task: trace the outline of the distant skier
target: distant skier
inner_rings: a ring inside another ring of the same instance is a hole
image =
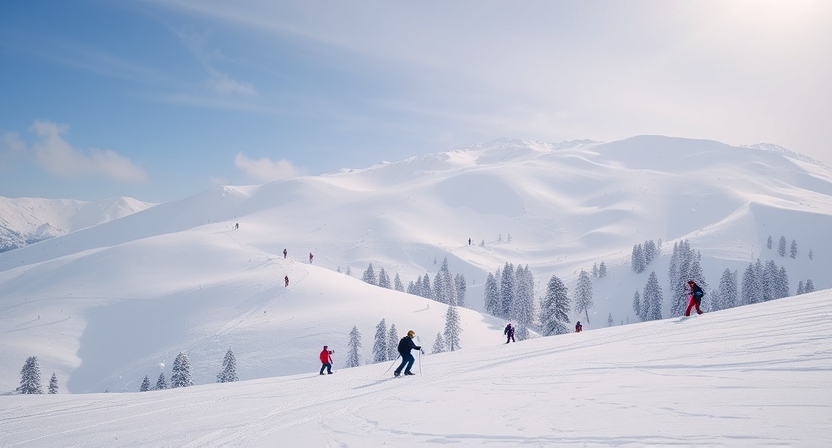
[[[402,363],[394,372],[394,376],[398,377],[404,368],[404,375],[415,375],[411,372],[411,368],[415,360],[410,351],[414,349],[418,350],[422,353],[424,353],[421,346],[414,345],[413,338],[415,336],[415,332],[411,330],[408,331],[406,336],[401,339],[398,345],[398,351],[402,359]]]
[[[235,230],[238,230],[239,228],[239,223],[235,223]]]
[[[287,287],[288,287],[289,281],[288,275],[284,277],[284,286]]]
[[[687,308],[685,312],[685,316],[689,316],[692,308],[695,307],[697,314],[704,314],[700,309],[701,300],[704,295],[704,292],[692,279],[687,282],[689,289],[689,300]]]
[[[324,345],[319,357],[322,364],[321,370],[320,371],[320,375],[324,375],[324,370],[327,370],[327,374],[332,374],[331,366],[332,364],[332,360],[330,355],[334,353],[334,350],[328,350],[328,346]]]
[[[468,245],[471,246],[472,244],[472,240],[470,237],[468,240]]]
[[[285,247],[283,251],[284,259],[288,258],[287,257],[287,250]]]
[[[581,321],[577,321],[575,328],[575,332],[578,333],[580,333],[582,330],[582,326],[580,322]]]
[[[507,339],[506,344],[510,343],[511,342],[516,342],[514,337],[515,331],[515,327],[509,322],[505,328],[504,331],[504,335],[506,335]]]
[[[310,251],[309,256],[309,263],[312,264],[313,259],[313,255]]]

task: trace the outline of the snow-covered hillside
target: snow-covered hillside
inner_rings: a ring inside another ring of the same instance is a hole
[[[151,207],[156,204],[142,202],[128,197],[115,198],[96,202],[89,202],[73,200],[58,200],[34,198],[12,198],[0,197],[0,252],[6,251],[47,239],[52,238],[123,217]]]
[[[832,438],[832,325],[828,312],[832,294],[829,290],[687,318],[675,318],[590,331],[420,357],[417,377],[391,378],[387,363],[342,370],[323,378],[313,371],[299,375],[140,393],[55,395],[22,395],[0,398],[0,438],[4,446],[64,447],[69,446],[129,447],[134,446],[358,447],[475,446],[503,447],[598,446],[827,446]]]
[[[255,186],[222,187],[0,255],[0,391],[13,391],[25,358],[37,355],[71,392],[136,390],[142,378],[168,368],[179,350],[189,351],[198,383],[212,382],[225,350],[231,346],[246,369],[243,379],[315,371],[320,345],[327,344],[343,354],[351,328],[356,325],[364,338],[363,355],[369,359],[375,325],[383,318],[401,333],[414,328],[428,347],[444,324],[443,304],[363,284],[358,279],[369,263],[401,277],[405,284],[428,272],[432,280],[445,257],[452,273],[463,274],[468,283],[462,345],[465,350],[499,343],[503,321],[480,314],[485,276],[506,263],[528,265],[535,276],[538,298],[552,274],[560,276],[571,289],[579,271],[604,261],[609,275],[593,282],[595,302],[584,330],[606,327],[609,314],[616,324],[636,322],[631,300],[654,270],[667,291],[670,248],[684,238],[700,253],[708,282],[715,287],[723,269],[740,270],[758,258],[775,261],[789,272],[792,295],[799,280],[812,279],[818,290],[832,287],[829,269],[832,264],[832,169],[770,146],[734,147],[711,141],[645,136],[604,144],[557,145],[517,140],[502,140],[450,152]],[[640,275],[629,270],[631,248],[647,240],[663,240],[663,253]],[[782,257],[765,245],[769,236],[797,241],[798,255]],[[290,287],[283,288],[283,275],[290,276]],[[345,358],[336,356],[336,369]]]

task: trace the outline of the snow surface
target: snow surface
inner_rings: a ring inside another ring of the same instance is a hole
[[[297,446],[323,447],[416,446],[497,446],[829,446],[832,435],[832,291],[824,291],[690,317],[611,327],[570,334],[419,357],[415,377],[392,378],[388,363],[338,370],[332,375],[306,374],[141,393],[17,396],[0,397],[0,438],[3,446],[71,447],[76,446],[128,447]]]
[[[322,344],[336,349],[335,368],[343,368],[349,331],[356,325],[363,337],[362,356],[369,360],[376,324],[383,318],[402,334],[413,328],[428,348],[444,327],[443,304],[365,284],[358,279],[370,263],[407,283],[428,272],[432,280],[446,256],[452,273],[463,273],[468,283],[461,341],[463,351],[499,345],[504,321],[481,314],[484,278],[506,262],[528,265],[535,276],[536,296],[541,296],[551,275],[559,275],[571,289],[580,271],[604,260],[610,274],[593,282],[594,302],[588,321],[578,316],[587,331],[606,327],[609,313],[616,324],[635,323],[631,299],[655,269],[665,293],[665,317],[669,308],[667,266],[673,243],[686,238],[702,255],[706,277],[713,288],[725,268],[741,271],[758,257],[786,267],[794,294],[799,280],[812,279],[818,289],[832,288],[832,238],[832,169],[775,147],[734,147],[711,141],[644,136],[604,144],[589,142],[561,145],[506,139],[449,152],[255,186],[227,186],[0,254],[0,393],[11,393],[19,384],[19,372],[28,356],[37,356],[45,379],[56,373],[62,393],[136,391],[145,374],[153,380],[163,371],[168,378],[174,357],[183,350],[189,354],[196,384],[213,383],[227,348],[235,350],[241,380],[316,372]],[[629,261],[633,244],[662,239],[663,253],[641,274],[631,273]],[[798,242],[799,254],[796,259],[775,254],[779,236]],[[775,240],[775,249],[765,248],[769,235]],[[283,288],[283,275],[290,276],[289,288]]]

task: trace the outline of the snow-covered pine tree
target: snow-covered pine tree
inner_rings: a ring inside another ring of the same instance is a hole
[[[394,289],[397,291],[404,292],[404,286],[402,282],[398,273],[398,271],[395,275],[394,280]]]
[[[791,258],[796,259],[798,251],[797,244],[795,240],[792,240],[790,248],[790,256]]]
[[[454,282],[456,287],[457,301],[457,306],[464,307],[465,305],[465,296],[467,289],[466,282],[463,274],[459,273],[454,278]]]
[[[643,248],[641,244],[638,244],[633,246],[631,257],[631,267],[634,272],[639,273],[644,272],[646,264]]]
[[[502,276],[500,284],[500,305],[497,316],[499,317],[508,319],[510,317],[511,305],[515,296],[515,270],[513,264],[506,263],[502,272]]]
[[[557,276],[553,275],[548,282],[546,292],[541,304],[540,315],[540,320],[544,337],[545,336],[565,334],[571,332],[567,325],[570,322],[568,314],[570,309],[570,301],[567,288]]]
[[[778,274],[778,269],[776,263],[770,259],[764,264],[762,281],[763,287],[763,301],[768,301],[774,299],[774,293],[775,285]]]
[[[663,296],[655,271],[652,271],[643,290],[643,301],[649,304],[649,312],[647,315],[647,320],[659,320],[662,318]]]
[[[48,394],[57,394],[58,392],[58,381],[55,373],[53,371],[53,375],[51,377],[48,388]]]
[[[589,274],[585,271],[581,269],[575,291],[575,311],[579,314],[584,311],[587,325],[591,322],[588,317],[588,308],[592,307],[594,303],[593,300],[592,283]]]
[[[154,391],[155,390],[162,390],[167,389],[167,382],[165,378],[164,372],[161,372],[157,380]]]
[[[388,354],[387,353],[388,360],[393,360],[397,359],[399,355],[397,350],[398,346],[399,339],[397,331],[395,324],[391,324],[388,334],[387,344]]]
[[[669,262],[668,273],[669,289],[668,289],[671,296],[671,303],[674,303],[677,292],[676,285],[680,281],[679,262],[680,264],[679,255],[679,246],[678,242],[674,242],[673,250]],[[671,315],[675,315],[673,310],[671,310]]]
[[[598,274],[599,278],[603,278],[606,277],[607,273],[607,269],[606,265],[604,261],[601,261],[600,265],[599,266],[599,270]]]
[[[348,355],[346,363],[346,367],[356,367],[361,365],[361,356],[359,350],[361,346],[361,336],[356,326],[354,326],[349,335],[350,337],[348,344]]]
[[[657,249],[656,244],[653,240],[645,241],[643,248],[644,248],[644,257],[646,265],[650,265],[657,255]]]
[[[142,392],[146,392],[150,390],[150,381],[147,375],[146,374],[141,384],[139,391]]]
[[[608,327],[614,326],[614,321],[611,313],[609,313],[608,320]]]
[[[815,288],[813,283],[811,279],[807,279],[804,288],[804,292],[806,293],[810,293],[815,291]]]
[[[797,290],[796,293],[798,295],[804,294],[805,293],[804,284],[802,280],[800,280],[798,284]]]
[[[236,371],[236,359],[234,354],[231,348],[229,348],[226,353],[223,360],[222,365],[222,371],[218,373],[217,378],[217,383],[235,382],[239,380]]]
[[[431,286],[430,281],[429,274],[427,273],[423,276],[423,281],[421,289],[422,297],[430,299],[433,299],[433,290]]]
[[[598,268],[597,263],[595,263],[593,264],[592,273],[592,277],[594,278],[598,278]]]
[[[351,276],[351,271],[350,266],[347,266],[345,272],[345,273],[347,276]]]
[[[636,316],[643,320],[645,320],[641,318],[642,314],[642,309],[640,300],[640,296],[638,291],[636,291],[634,295],[633,305],[633,309]]]
[[[444,337],[448,350],[451,351],[459,350],[461,348],[460,341],[460,335],[462,331],[457,307],[452,304],[448,306],[446,313],[446,319],[444,333]]]
[[[377,325],[372,351],[374,363],[382,362],[388,360],[389,351],[387,345],[388,339],[387,329],[385,319],[382,319]]]
[[[390,279],[387,273],[383,267],[382,267],[380,271],[379,270],[378,282],[378,286],[389,289],[392,287]]]
[[[723,272],[720,280],[718,292],[714,294],[717,300],[714,303],[714,310],[719,310],[731,308],[737,306],[738,302],[738,290],[737,271],[732,272],[727,267]]]
[[[362,280],[367,283],[374,285],[377,285],[377,279],[371,262],[368,267],[364,272],[362,276]]]
[[[785,267],[781,266],[778,272],[777,279],[774,292],[777,299],[787,297],[790,295],[789,290],[789,282],[787,273]]]
[[[190,362],[186,352],[180,352],[177,356],[174,361],[171,378],[171,388],[187,387],[193,385],[193,381],[190,370]]]
[[[493,274],[489,273],[486,279],[484,287],[484,303],[485,311],[489,314],[496,316],[498,315],[500,302],[499,291],[496,280]]]
[[[518,265],[515,276],[516,282],[516,294],[511,309],[510,318],[515,324],[516,329],[515,336],[518,340],[524,340],[528,339],[529,333],[528,328],[533,324],[535,313],[534,284],[533,275],[527,265],[524,269],[522,266]]]
[[[786,240],[784,236],[781,236],[779,242],[778,250],[778,254],[782,257],[784,257],[786,253]]]
[[[432,353],[441,353],[446,351],[446,343],[443,338],[441,332],[437,332],[437,335],[434,343],[432,349]]]
[[[773,242],[772,237],[773,236],[769,235],[767,241],[767,247],[768,249],[772,249]]]
[[[32,356],[27,358],[21,370],[21,376],[20,385],[17,389],[17,392],[21,394],[43,394],[41,383],[41,375],[37,357]]]
[[[419,295],[416,291],[415,283],[412,281],[410,281],[407,287],[406,292],[409,294],[415,295]]]
[[[758,276],[753,264],[750,263],[743,275],[742,280],[741,298],[740,305],[746,305],[761,302],[763,294],[761,280]]]

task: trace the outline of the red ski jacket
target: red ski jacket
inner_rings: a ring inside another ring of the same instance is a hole
[[[320,359],[322,363],[326,364],[330,364],[332,363],[330,355],[331,354],[335,351],[325,350],[323,350],[320,354]]]

